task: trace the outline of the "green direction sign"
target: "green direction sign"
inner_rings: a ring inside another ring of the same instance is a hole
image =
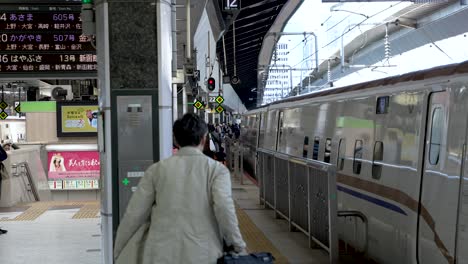
[[[4,109],[8,107],[8,104],[4,101],[2,100],[0,103],[0,109],[4,110]]]
[[[5,112],[3,110],[0,114],[0,119],[5,120],[8,116],[9,115]]]
[[[198,100],[194,103],[194,107],[198,109],[201,109],[203,106],[203,104],[199,101]]]
[[[219,95],[220,96],[217,96],[215,100],[218,104],[222,104],[224,102],[224,98],[223,97]]]
[[[126,186],[131,182],[126,178],[123,180],[122,179],[122,183]]]
[[[215,109],[217,113],[221,113],[225,110],[223,106],[219,105],[219,106],[215,108]]]
[[[21,106],[19,103],[15,108],[15,110],[17,113],[21,113]]]

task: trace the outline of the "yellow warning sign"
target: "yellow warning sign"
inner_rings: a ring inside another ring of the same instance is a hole
[[[225,110],[223,106],[219,105],[219,106],[215,108],[215,109],[217,113],[221,113]]]
[[[203,106],[203,104],[199,101],[198,100],[194,103],[194,107],[198,109],[201,109]]]
[[[0,108],[3,110],[8,107],[8,104],[4,101],[2,100],[0,103]]]
[[[5,120],[8,116],[8,114],[7,113],[3,111],[3,112],[0,113],[0,119]]]
[[[222,104],[224,102],[224,98],[221,96],[217,96],[215,100],[218,104]]]

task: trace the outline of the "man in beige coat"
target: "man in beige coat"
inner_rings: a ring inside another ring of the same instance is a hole
[[[127,210],[118,230],[114,250],[114,257],[118,257],[134,233],[150,219],[150,226],[143,247],[142,264],[184,264],[188,263],[207,264],[216,263],[217,259],[222,256],[223,240],[238,252],[245,252],[246,245],[239,230],[234,204],[231,195],[231,186],[230,173],[224,165],[204,155],[202,151],[207,133],[207,125],[199,116],[192,114],[187,114],[175,122],[173,129],[175,139],[180,148],[176,155],[152,165],[146,172],[130,201]]]

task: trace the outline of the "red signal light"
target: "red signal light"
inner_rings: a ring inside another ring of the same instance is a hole
[[[207,82],[208,83],[207,87],[209,91],[211,91],[215,90],[215,79],[211,77],[210,77]]]

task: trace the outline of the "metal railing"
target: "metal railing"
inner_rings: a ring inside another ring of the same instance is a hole
[[[354,226],[353,230],[354,238],[354,242],[356,245],[358,241],[357,236],[357,225],[356,218],[360,219],[364,225],[365,229],[364,234],[365,238],[364,241],[364,245],[362,249],[362,251],[365,255],[367,253],[368,245],[368,220],[366,216],[361,212],[357,211],[338,211],[338,217],[341,217],[346,219],[348,217],[355,218]],[[345,250],[347,253],[347,247],[348,245],[345,241]]]
[[[22,163],[12,164],[11,166],[12,176],[15,177],[21,177],[24,187],[27,192],[26,191],[28,201],[40,201],[39,196],[35,185],[33,181],[31,172],[29,166],[27,162],[20,162]]]
[[[330,263],[338,263],[339,253],[338,248],[337,219],[338,215],[337,208],[336,170],[333,165],[321,162],[298,158],[264,149],[258,149],[257,175],[260,185],[260,200],[267,206],[273,209],[277,217],[284,217],[289,223],[290,232],[297,228],[309,237],[309,243],[311,247],[316,244],[328,251],[330,258]]]
[[[348,227],[353,230],[354,245],[358,245],[358,219],[363,223],[364,227],[363,247],[359,250],[355,248],[356,252],[367,253],[368,245],[368,218],[360,211],[337,211],[337,196],[336,169],[334,165],[314,160],[299,158],[265,149],[257,149],[256,177],[259,185],[260,204],[273,209],[277,218],[283,218],[288,221],[290,231],[299,230],[308,236],[310,246],[317,245],[327,250],[330,254],[331,264],[338,260],[338,218],[353,218],[355,224]],[[243,184],[243,157],[245,149],[237,140],[226,141],[227,166],[233,173],[234,177],[240,178],[241,184]],[[347,253],[348,243],[344,241],[345,247]]]
[[[230,171],[233,171],[233,176],[241,179],[240,180],[241,185],[245,184],[244,183],[244,165],[243,161],[244,157],[244,150],[245,150],[240,143],[236,140],[226,140],[225,144],[225,148],[227,156],[226,164]]]

